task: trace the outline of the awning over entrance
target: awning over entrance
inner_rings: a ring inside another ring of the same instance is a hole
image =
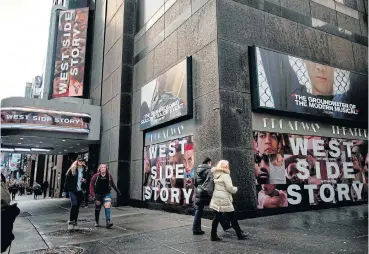
[[[5,152],[33,153],[54,154],[82,153],[87,151],[90,144],[94,144],[99,143],[100,137],[100,129],[101,107],[87,104],[80,104],[63,102],[55,100],[39,100],[39,99],[11,97],[2,100],[1,105],[2,109],[1,114],[1,149]]]

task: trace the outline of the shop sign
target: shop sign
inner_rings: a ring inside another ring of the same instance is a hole
[[[165,141],[172,140],[176,139],[180,137],[192,135],[194,131],[194,127],[193,120],[191,119],[189,120],[183,121],[160,129],[148,132],[145,135],[145,145],[160,143]]]
[[[52,97],[83,96],[84,79],[85,71],[85,63],[86,45],[89,8],[81,8],[79,9],[73,9],[62,11],[60,11],[59,16],[58,30],[54,73]]]
[[[251,51],[251,74],[253,104],[254,110],[269,110],[289,112],[295,114],[307,114],[316,116],[365,122],[368,122],[368,76],[310,61],[300,58],[257,47],[254,47]]]
[[[252,118],[253,130],[262,131],[283,133],[287,133],[301,135],[310,135],[328,137],[342,138],[351,139],[357,139],[368,140],[368,130],[363,128],[349,127],[342,126],[336,125],[325,124],[320,122],[305,120],[298,119],[289,117],[284,117],[276,116],[265,114],[253,113]]]
[[[89,129],[90,115],[88,114],[49,110],[45,109],[31,108],[14,107],[10,108],[2,108],[1,115],[1,129],[18,129],[33,130],[54,131],[59,132],[82,133],[89,133]]]
[[[192,96],[191,57],[189,57],[184,60],[161,75],[141,88],[141,93],[140,120],[140,126],[141,130],[147,129],[152,127],[184,116],[188,116],[192,114]]]

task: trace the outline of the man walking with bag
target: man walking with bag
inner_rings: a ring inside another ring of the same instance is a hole
[[[211,159],[206,157],[202,164],[197,167],[195,177],[195,186],[196,190],[195,201],[195,210],[194,214],[193,233],[195,235],[201,235],[205,233],[201,228],[201,220],[203,213],[204,207],[209,205],[212,195],[214,188],[214,184],[212,175],[211,170],[212,163]],[[226,223],[221,225],[225,231],[231,227],[230,223]]]

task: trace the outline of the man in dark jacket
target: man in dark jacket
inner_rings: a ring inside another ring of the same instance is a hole
[[[46,179],[42,185],[43,194],[43,198],[46,198],[47,189],[49,188],[49,184],[47,180]]]
[[[211,159],[206,157],[202,164],[197,167],[195,177],[195,186],[196,190],[195,201],[195,210],[194,214],[193,233],[195,235],[201,235],[205,233],[205,232],[201,230],[201,220],[203,213],[204,207],[209,205],[211,198],[211,194],[207,190],[203,188],[203,184],[208,181],[211,181],[212,176],[211,169],[212,163]],[[221,225],[225,231],[231,227],[228,222]]]

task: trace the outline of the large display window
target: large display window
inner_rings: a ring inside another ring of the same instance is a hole
[[[313,123],[294,121],[287,119],[272,118],[276,122],[268,122],[272,116],[261,118],[254,114],[253,121],[253,127],[258,129],[253,132],[255,182],[257,191],[257,205],[259,209],[317,205],[321,205],[326,203],[335,204],[342,202],[351,202],[364,201],[368,199],[368,142],[366,136],[367,130],[339,127],[340,133],[337,133],[337,126],[332,126],[330,137],[319,136],[319,133],[328,133],[329,129]],[[315,132],[312,128],[305,130],[305,134],[297,133],[285,133],[279,132],[294,129],[298,126],[315,126]],[[343,133],[351,136],[356,133],[357,139],[341,138]],[[288,124],[285,129],[280,127],[284,125],[275,124],[281,121]],[[316,129],[322,128],[321,132]]]
[[[195,172],[194,152],[193,125],[191,119],[153,132],[147,133],[145,137],[143,172],[143,200],[148,201],[168,204],[186,207],[192,207],[194,202],[194,180]]]

